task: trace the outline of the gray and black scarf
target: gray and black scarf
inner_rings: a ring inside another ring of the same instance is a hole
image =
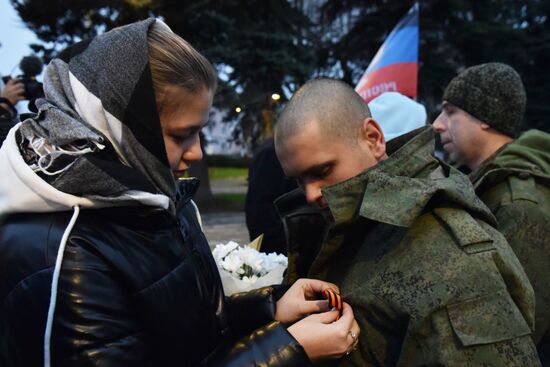
[[[174,179],[170,170],[162,136],[149,63],[147,37],[148,31],[156,20],[151,18],[144,21],[117,28],[88,41],[84,41],[70,47],[48,65],[44,79],[45,98],[37,101],[38,114],[22,122],[17,138],[23,158],[35,172],[55,188],[66,193],[91,199],[107,205],[122,205],[141,193],[159,194],[167,196],[168,209],[174,214],[176,192]]]

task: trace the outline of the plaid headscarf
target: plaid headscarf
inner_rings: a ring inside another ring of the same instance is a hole
[[[169,211],[175,214],[176,185],[168,163],[162,135],[149,63],[147,37],[149,29],[158,20],[150,19],[114,29],[90,40],[81,42],[70,47],[48,65],[44,79],[45,98],[37,101],[38,113],[35,117],[24,120],[16,136],[22,155],[29,166],[43,179],[62,192],[91,199],[104,204],[122,205],[141,193],[159,194],[167,196]]]

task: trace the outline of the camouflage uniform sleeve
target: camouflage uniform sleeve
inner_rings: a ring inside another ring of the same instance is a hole
[[[534,340],[539,341],[547,330],[550,323],[550,269],[548,265],[550,261],[550,214],[537,203],[526,200],[518,200],[502,206],[495,212],[499,225],[499,229],[508,241],[521,263],[535,291],[536,303],[536,313]]]

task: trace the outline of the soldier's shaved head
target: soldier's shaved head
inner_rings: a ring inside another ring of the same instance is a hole
[[[316,79],[308,82],[295,93],[280,116],[275,131],[275,147],[278,158],[286,175],[296,179],[303,190],[308,202],[317,204],[321,208],[327,208],[322,191],[324,187],[350,179],[386,158],[384,137],[379,125],[372,119],[367,105],[351,87],[343,82],[331,79]]]
[[[341,81],[323,78],[309,81],[297,91],[288,103],[278,120],[275,129],[276,140],[283,141],[300,132],[306,124],[317,123],[322,133],[337,138],[343,138],[350,142],[355,142],[358,131],[365,119],[371,117],[367,104],[349,85]]]

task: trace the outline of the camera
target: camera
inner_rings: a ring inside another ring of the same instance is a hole
[[[23,73],[15,78],[23,84],[25,89],[24,99],[32,101],[38,98],[44,97],[43,84],[36,80],[36,76],[41,73],[43,67],[43,63],[38,57],[34,56],[26,56],[20,61],[19,67]],[[6,83],[12,78],[8,76],[3,78],[4,83]]]

